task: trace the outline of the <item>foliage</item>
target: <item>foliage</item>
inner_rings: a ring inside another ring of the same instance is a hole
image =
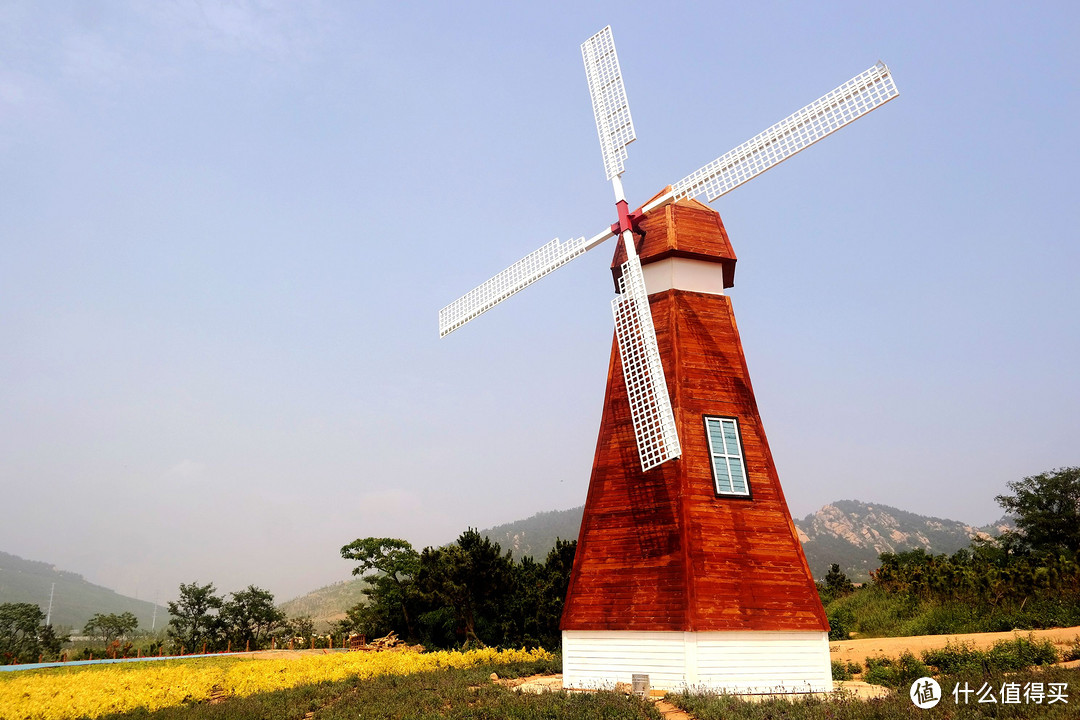
[[[848,664],[838,660],[833,660],[831,663],[831,676],[834,681],[844,681],[853,679],[853,674],[849,669]]]
[[[862,678],[867,682],[897,689],[907,688],[918,678],[930,675],[928,667],[910,652],[906,651],[897,659],[874,657],[867,657],[866,662],[866,672]]]
[[[362,620],[358,617],[357,621],[362,623],[365,631],[375,627],[392,625],[397,616],[402,621],[401,634],[407,637],[415,637],[412,607],[417,603],[418,595],[414,581],[420,565],[420,556],[407,541],[401,539],[368,537],[356,540],[340,549],[342,558],[359,562],[352,574],[362,576],[371,586],[365,591],[369,598],[377,598],[376,605]]]
[[[43,655],[55,658],[65,638],[58,637],[51,625],[44,625],[45,615],[37,605],[30,603],[2,603],[0,607],[0,664],[35,662]]]
[[[215,595],[214,584],[200,585],[192,583],[180,585],[180,592],[178,602],[168,601],[168,609],[171,614],[169,636],[176,645],[183,645],[190,652],[196,651],[203,644],[214,645],[217,638],[217,631],[220,626],[220,621],[216,613],[210,612],[221,609],[225,600]]]
[[[274,594],[252,585],[244,590],[231,593],[230,599],[222,603],[219,618],[219,627],[224,637],[233,649],[248,648],[255,650],[259,649],[269,637],[272,631],[285,621],[285,615],[274,606]]]
[[[94,614],[84,627],[84,634],[92,637],[99,638],[106,646],[118,639],[124,639],[131,635],[138,627],[138,619],[132,612],[125,612],[121,614],[110,613],[106,614]]]
[[[243,697],[297,687],[392,675],[505,663],[549,662],[552,656],[543,650],[531,651],[518,650],[498,651],[486,649],[466,653],[454,652],[418,653],[414,652],[344,653],[305,656],[293,659],[207,658],[65,668],[46,671],[26,671],[0,678],[0,719],[34,717],[44,720],[88,717],[92,718],[111,713],[127,712],[140,708],[150,712],[170,707],[206,702],[212,697]]]
[[[486,637],[490,639],[502,634],[503,628],[497,626],[507,617],[502,611],[503,600],[510,594],[512,579],[512,561],[509,554],[503,555],[499,545],[470,528],[459,537],[456,543],[439,549],[427,548],[422,553],[417,583],[424,598],[429,604],[449,608],[455,616],[455,634],[464,639],[465,647],[472,643],[485,644],[477,633],[479,622]]]
[[[1037,641],[1030,637],[1018,636],[1012,640],[997,641],[989,650],[982,651],[975,648],[973,644],[957,643],[948,642],[944,648],[927,650],[922,653],[922,658],[925,663],[935,668],[940,673],[953,674],[965,671],[974,671],[986,673],[997,671],[1015,671],[1037,666],[1052,664],[1058,662],[1059,654],[1051,641],[1047,639]]]
[[[830,639],[837,640],[845,639],[853,633],[860,637],[887,636],[896,636],[908,634],[907,630],[928,608],[930,604],[910,597],[888,592],[873,584],[855,590],[851,594],[826,604],[826,611],[831,626]]]
[[[562,638],[558,627],[577,543],[558,541],[542,564],[527,556],[515,563],[500,545],[470,528],[451,545],[415,552],[407,542],[390,538],[363,538],[342,548],[342,556],[360,563],[353,573],[366,574],[368,602],[349,609],[338,630],[377,637],[393,631],[401,637],[428,647],[511,646],[557,646]]]
[[[840,568],[839,564],[833,563],[825,577],[823,591],[833,598],[842,597],[849,594],[854,591],[854,584],[850,579]]]
[[[1020,546],[1037,553],[1064,554],[1075,558],[1080,552],[1080,466],[1056,469],[1007,483],[1014,495],[996,495],[997,502],[1016,518],[1018,533],[1010,533]]]

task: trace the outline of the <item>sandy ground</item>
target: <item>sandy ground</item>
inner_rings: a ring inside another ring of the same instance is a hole
[[[1080,626],[1076,627],[1042,630],[952,635],[937,635],[891,638],[872,638],[830,642],[830,652],[832,660],[851,661],[864,664],[866,657],[882,657],[897,658],[908,650],[918,658],[923,650],[942,648],[949,644],[963,643],[972,644],[978,649],[987,649],[1000,640],[1010,640],[1018,636],[1023,637],[1031,636],[1038,641],[1048,637],[1061,653],[1080,637]]]

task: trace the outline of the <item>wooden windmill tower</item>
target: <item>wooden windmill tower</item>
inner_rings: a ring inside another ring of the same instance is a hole
[[[618,221],[591,238],[549,243],[439,311],[440,335],[448,334],[555,269],[614,236],[622,237],[612,267],[618,295],[612,302],[615,332],[602,420],[576,556],[562,622],[565,687],[606,687],[644,673],[655,688],[705,687],[732,692],[802,692],[831,690],[828,625],[792,522],[762,426],[726,288],[733,287],[736,259],[719,215],[693,198],[715,199],[899,95],[887,68],[881,62],[670,187],[631,213],[620,182],[627,145],[636,138],[609,26],[581,45],[607,176],[614,186]]]

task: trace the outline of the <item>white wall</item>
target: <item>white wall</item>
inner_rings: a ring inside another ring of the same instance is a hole
[[[566,688],[593,688],[614,687],[615,683],[631,683],[633,674],[648,674],[651,688],[676,690],[688,687],[738,693],[826,692],[832,690],[831,667],[827,634],[819,631],[789,632],[646,632],[624,631],[563,631],[563,683]]]

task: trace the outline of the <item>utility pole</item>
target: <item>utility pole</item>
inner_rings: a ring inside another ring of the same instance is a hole
[[[47,626],[51,624],[51,612],[53,604],[53,600],[55,588],[55,582],[53,582],[51,587],[49,603],[46,620],[46,624]]]

